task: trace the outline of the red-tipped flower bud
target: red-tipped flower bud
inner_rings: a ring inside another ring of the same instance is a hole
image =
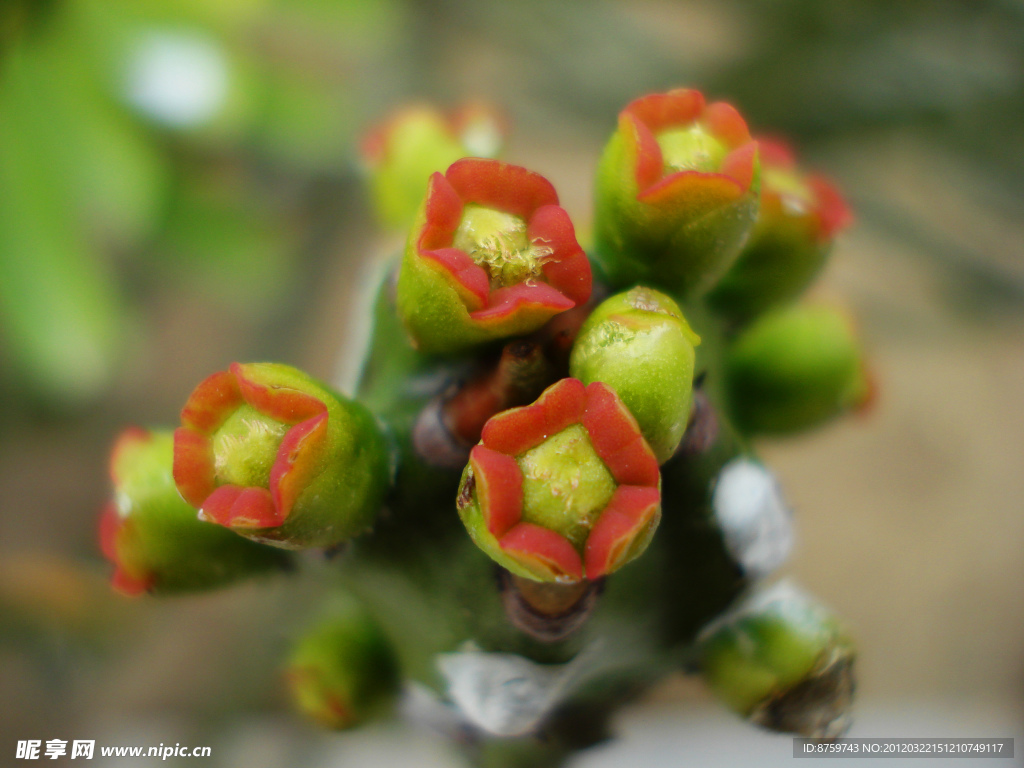
[[[836,237],[852,220],[851,213],[837,190],[821,176],[804,174],[797,169],[792,152],[782,143],[761,140],[762,179],[760,211],[751,236],[736,262],[711,292],[709,300],[718,311],[730,317],[745,319],[755,316],[774,306],[796,299],[810,284],[822,267]]]
[[[466,158],[455,163],[444,173],[431,176],[426,199],[410,235],[397,288],[398,311],[416,346],[424,352],[453,353],[493,340],[529,333],[540,327],[553,316],[589,300],[592,279],[589,261],[577,242],[569,215],[559,206],[556,192],[544,177],[520,167],[493,160]]]
[[[442,171],[458,159],[469,156],[492,157],[498,153],[504,140],[503,120],[495,111],[481,104],[468,104],[451,116],[447,116],[431,106],[421,105],[406,107],[372,130],[363,141],[362,156],[369,170],[373,204],[378,217],[384,226],[401,231],[410,224],[423,197],[429,177],[433,172]]]
[[[382,501],[390,473],[385,440],[373,416],[360,404],[347,400],[293,367],[270,363],[236,364],[205,379],[192,393],[182,412],[182,427],[175,432],[174,478],[182,497],[200,511],[200,518],[226,526],[247,538],[288,548],[331,546],[368,529]]]
[[[732,263],[752,227],[758,206],[759,168],[757,143],[751,140],[745,121],[733,107],[721,102],[707,105],[698,91],[681,89],[633,100],[619,115],[618,128],[606,147],[599,166],[596,187],[595,235],[598,255],[612,285],[623,287],[640,282],[680,295],[708,288]]]
[[[100,521],[100,543],[103,554],[114,566],[112,585],[121,592],[132,595],[148,591],[161,594],[195,591],[219,587],[250,574],[282,567],[289,561],[286,553],[246,541],[219,527],[200,521],[192,507],[182,500],[175,487],[172,475],[173,436],[171,432],[152,432],[132,427],[121,434],[112,452],[110,470],[115,497],[104,509]]]
[[[565,379],[548,388],[534,404],[500,413],[485,424],[481,443],[474,447],[460,487],[457,504],[462,519],[477,546],[510,572],[537,581],[569,582],[604,577],[640,555],[648,546],[660,518],[660,476],[656,457],[642,435],[634,417],[610,388],[599,382],[586,386],[576,379]]]

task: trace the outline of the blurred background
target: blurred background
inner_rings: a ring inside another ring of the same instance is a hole
[[[5,0],[0,6],[0,672],[0,750],[13,750],[16,739],[89,738],[104,744],[211,744],[210,766],[459,764],[442,742],[426,733],[384,725],[350,737],[320,734],[286,711],[276,670],[290,630],[276,622],[293,597],[285,581],[257,583],[198,598],[129,601],[111,594],[95,541],[96,514],[107,496],[106,452],[122,424],[171,425],[194,383],[233,360],[280,360],[332,379],[342,349],[356,333],[348,324],[363,265],[382,251],[359,169],[358,140],[369,125],[410,100],[452,106],[472,97],[501,105],[513,127],[506,158],[546,174],[583,230],[590,215],[591,176],[619,109],[641,93],[687,85],[739,106],[756,132],[784,135],[846,192],[859,220],[839,244],[816,292],[843,297],[859,318],[881,389],[875,410],[812,434],[761,446],[798,514],[799,549],[789,571],[849,620],[860,643],[860,697],[852,736],[1018,736],[1016,765],[1024,765],[1024,268],[1024,3],[1017,0],[630,0],[518,0]],[[783,764],[792,759],[789,738],[758,733],[718,708],[698,682],[672,680],[621,719],[622,740],[582,757],[581,766]]]

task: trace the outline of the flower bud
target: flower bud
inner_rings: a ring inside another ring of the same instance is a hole
[[[286,666],[286,678],[293,702],[300,711],[322,726],[339,730],[353,727],[373,718],[387,715],[395,704],[400,687],[398,664],[393,649],[380,627],[364,607],[353,599],[347,597],[334,608],[329,617],[321,621],[301,638],[292,651]]]
[[[627,292],[611,297],[597,307],[582,327],[571,354],[570,374],[587,384],[597,381],[607,384],[618,396],[637,420],[642,433],[661,464],[671,457],[686,430],[690,414],[695,351],[699,338],[690,328],[677,304],[666,295],[645,287],[636,287]]]
[[[131,427],[120,435],[112,454],[110,472],[114,487],[114,499],[105,507],[100,520],[100,541],[103,554],[114,566],[113,587],[127,594],[138,594],[145,591],[166,594],[216,588],[248,575],[286,566],[290,560],[287,553],[249,542],[219,527],[200,521],[195,510],[179,496],[172,475],[173,436],[171,432],[153,432]]]
[[[731,265],[753,225],[758,206],[759,170],[758,149],[738,111],[722,102],[707,105],[698,91],[680,89],[661,94],[651,94],[631,102],[619,115],[618,127],[602,154],[596,182],[595,236],[598,255],[612,286],[626,286],[640,282],[681,296],[708,288]]]
[[[363,156],[369,170],[372,199],[379,220],[387,228],[401,230],[410,225],[424,195],[429,177],[433,172],[441,171],[460,158],[468,156],[493,157],[499,152],[504,139],[502,120],[492,109],[480,104],[468,104],[450,117],[427,105],[411,106],[401,110],[371,132],[363,142]]]
[[[182,411],[182,427],[176,430],[174,440],[174,478],[182,498],[199,510],[200,518],[221,524],[248,538],[286,548],[323,547],[334,545],[368,529],[382,502],[390,471],[385,439],[373,416],[362,405],[345,399],[302,372],[285,365],[267,363],[233,364],[229,370],[213,374],[195,389]]]
[[[451,165],[446,173],[431,176],[427,195],[409,238],[398,281],[397,309],[417,348],[428,353],[453,353],[490,341],[533,332],[557,314],[588,301],[592,280],[589,261],[576,240],[573,226],[549,181],[526,169],[492,160],[465,158]]]
[[[830,183],[820,176],[803,174],[797,168],[791,151],[784,144],[763,140],[759,142],[762,165],[761,202],[756,224],[748,241],[734,264],[709,295],[709,300],[719,312],[733,318],[746,319],[760,314],[772,307],[794,300],[808,287],[823,265],[837,234],[849,224],[852,217],[840,194]]]
[[[788,433],[816,426],[849,409],[865,405],[872,394],[872,387],[852,324],[846,313],[826,305],[794,305],[769,312],[756,321],[737,338],[726,353],[726,382],[731,411],[738,428],[748,433]]]
[[[715,621],[702,634],[699,643],[701,669],[708,684],[730,709],[766,728],[818,738],[835,738],[847,731],[854,686],[853,668],[855,651],[852,641],[837,619],[823,606],[788,583],[780,583],[752,596],[734,611]]]
[[[570,377],[550,386],[533,405],[507,410],[489,420],[463,474],[457,501],[459,513],[474,543],[500,565],[516,575],[537,581],[572,582],[603,577],[644,553],[660,520],[660,478],[657,461],[629,410],[608,386],[598,382],[588,386]]]

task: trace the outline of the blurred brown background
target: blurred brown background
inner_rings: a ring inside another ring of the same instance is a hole
[[[859,216],[841,242],[817,291],[843,297],[856,313],[872,353],[881,394],[874,411],[803,437],[762,445],[798,514],[800,541],[791,572],[851,621],[862,648],[859,736],[1024,736],[1024,135],[1024,4],[1015,0],[858,2],[800,0],[599,2],[371,0],[15,0],[0,8],[0,706],[0,751],[25,738],[95,738],[110,743],[214,744],[213,766],[349,763],[406,759],[387,728],[351,738],[319,736],[281,712],[275,664],[290,631],[268,618],[291,600],[286,584],[265,582],[199,598],[132,602],[109,595],[94,540],[95,516],[107,493],[106,452],[121,424],[171,425],[194,382],[232,360],[277,359],[330,379],[349,336],[347,303],[359,294],[358,265],[381,251],[360,180],[357,139],[367,125],[409,99],[448,105],[476,96],[504,106],[514,128],[507,157],[547,175],[584,229],[596,157],[622,105],[641,93],[686,84],[738,105],[757,132],[789,135],[806,160],[838,181]],[[584,760],[679,765],[791,759],[788,740],[754,734],[719,711],[697,684],[675,680],[623,724],[626,743]],[[424,733],[404,737],[423,764],[452,758]]]

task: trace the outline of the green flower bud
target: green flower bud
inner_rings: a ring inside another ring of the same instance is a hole
[[[735,610],[709,625],[699,640],[700,664],[705,680],[730,709],[760,725],[775,730],[819,738],[836,738],[847,730],[854,687],[853,669],[855,650],[852,641],[837,619],[824,607],[786,582],[780,583],[751,597]]]
[[[837,235],[851,221],[851,214],[837,190],[821,176],[800,174],[788,148],[779,143],[761,140],[762,178],[761,203],[756,224],[749,240],[735,263],[709,295],[709,301],[721,314],[742,320],[753,317],[772,307],[794,300],[808,287],[823,265]]]
[[[748,433],[788,433],[816,426],[849,409],[864,407],[873,395],[873,389],[851,321],[845,313],[833,307],[821,305],[793,305],[764,315],[743,332],[733,343],[726,353],[726,380],[730,409],[738,428]]]
[[[620,113],[618,126],[601,157],[596,183],[595,236],[598,257],[612,287],[644,283],[678,295],[693,293],[710,287],[735,259],[754,222],[758,206],[759,166],[757,143],[751,140],[745,121],[731,106],[721,103],[706,105],[701,93],[690,90],[674,90],[667,93],[649,95],[633,101]]]
[[[502,120],[494,111],[482,105],[467,105],[450,117],[444,115],[433,107],[422,105],[407,107],[370,132],[363,143],[363,158],[370,172],[372,200],[379,220],[387,228],[401,230],[409,226],[426,192],[428,180],[432,173],[442,171],[457,160],[465,156],[493,157],[498,153],[504,140]]]
[[[221,524],[250,539],[287,548],[331,546],[369,529],[381,505],[390,473],[386,441],[374,417],[362,405],[349,401],[300,371],[284,365],[266,363],[234,364],[227,370],[211,375],[194,390],[182,412],[182,425],[174,436],[174,478],[182,497],[200,511],[200,518]]]
[[[400,689],[400,675],[394,651],[379,625],[361,604],[347,596],[333,608],[328,617],[316,625],[299,640],[291,652],[286,667],[286,679],[294,705],[304,714],[322,726],[340,730],[354,727],[374,718],[386,716],[392,711]]]
[[[506,411],[491,418],[484,427],[481,443],[472,449],[457,498],[458,512],[475,544],[506,570],[530,580],[568,583],[604,577],[644,553],[660,520],[660,478],[657,461],[632,415],[611,389],[598,381],[586,387],[578,380],[569,378],[550,386],[534,404]]]
[[[289,554],[244,540],[222,528],[199,520],[194,509],[179,497],[172,475],[173,437],[171,432],[151,432],[133,427],[122,433],[113,451],[110,470],[115,492],[114,499],[104,509],[100,522],[100,542],[103,553],[115,567],[112,581],[115,588],[129,595],[149,591],[158,595],[216,588],[246,576],[287,566]]]
[[[600,381],[612,388],[637,420],[643,435],[661,464],[671,457],[685,433],[690,415],[695,352],[694,347],[701,341],[688,324],[677,304],[665,295],[649,288],[637,287],[606,300],[595,309],[581,329],[571,355],[570,374],[585,384]]]

